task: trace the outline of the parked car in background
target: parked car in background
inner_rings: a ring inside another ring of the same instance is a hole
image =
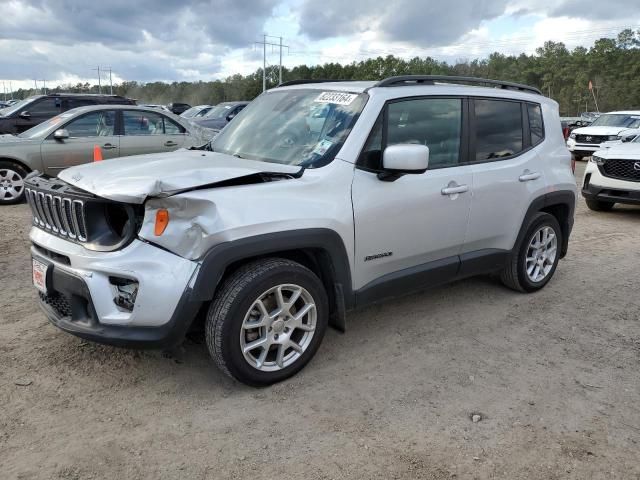
[[[637,136],[640,132],[640,111],[619,111],[603,114],[596,118],[590,126],[581,128],[574,129],[571,133],[567,142],[567,145],[575,160],[582,160],[585,156],[589,156],[594,152],[601,149],[606,142],[617,141],[627,141]]]
[[[219,104],[209,111],[208,114],[201,118],[198,118],[195,122],[204,127],[217,130],[221,129],[250,103],[246,101],[238,101],[236,102],[224,102]]]
[[[640,135],[628,143],[621,143],[595,152],[587,165],[583,179],[582,194],[586,201],[587,206],[592,210],[601,211],[611,210],[616,203],[640,205]]]
[[[0,101],[0,110],[6,108],[10,106],[10,103],[6,101]]]
[[[176,103],[170,103],[166,106],[169,111],[177,115],[179,115],[191,108],[191,105],[184,103],[174,102]]]
[[[589,124],[596,120],[597,118],[601,116],[601,112],[582,112],[581,115],[581,119]]]
[[[570,134],[574,129],[589,126],[592,122],[585,120],[581,117],[562,117],[560,118],[563,134],[566,140],[568,139]]]
[[[203,117],[210,111],[215,107],[212,105],[200,105],[189,108],[179,115],[185,118],[194,118]]]
[[[0,205],[20,202],[24,196],[24,178],[30,172],[36,170],[50,176],[55,176],[61,171],[69,167],[93,161],[93,152],[95,144],[101,148],[103,159],[150,153],[169,152],[179,148],[203,145],[213,138],[214,132],[197,126],[168,112],[162,112],[142,107],[109,105],[77,108],[57,116],[19,135],[0,135]]]
[[[135,100],[115,95],[81,94],[71,94],[61,93],[57,94],[39,95],[30,97],[0,111],[0,134],[18,134],[27,130],[59,114],[78,107],[104,104],[111,105],[136,105]]]
[[[159,104],[137,104],[142,107],[149,108],[166,111],[166,112],[170,112],[170,111],[167,107],[167,106]]]

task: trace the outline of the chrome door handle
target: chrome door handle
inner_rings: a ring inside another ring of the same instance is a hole
[[[168,141],[163,144],[168,147],[174,146],[177,146],[177,143],[172,141]]]
[[[109,143],[105,144],[104,144],[102,148],[108,150],[117,148],[117,146]]]
[[[537,172],[530,172],[529,170],[525,170],[521,176],[519,177],[519,181],[522,182],[536,180],[541,177],[541,173]]]
[[[444,195],[454,195],[467,192],[469,188],[468,187],[467,185],[459,185],[454,182],[450,182],[449,185],[441,190],[441,194]]]

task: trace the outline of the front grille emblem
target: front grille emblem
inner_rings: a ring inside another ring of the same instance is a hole
[[[586,142],[590,142],[594,139],[593,138],[592,136],[588,136],[585,138]]]
[[[640,162],[635,162],[633,166],[634,170],[639,171],[640,171]]]

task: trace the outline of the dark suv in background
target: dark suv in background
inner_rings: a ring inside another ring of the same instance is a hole
[[[168,110],[177,115],[180,115],[187,110],[191,108],[191,105],[185,103],[173,102],[175,103],[170,103],[166,106]]]
[[[78,107],[103,104],[136,105],[135,100],[115,95],[83,94],[62,94],[39,95],[30,97],[0,111],[0,134],[19,134],[65,111]]]

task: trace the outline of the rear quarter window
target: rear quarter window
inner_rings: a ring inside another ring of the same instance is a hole
[[[531,142],[532,146],[536,146],[542,142],[544,138],[544,127],[541,106],[536,104],[527,104],[527,110],[530,134],[531,134]]]

